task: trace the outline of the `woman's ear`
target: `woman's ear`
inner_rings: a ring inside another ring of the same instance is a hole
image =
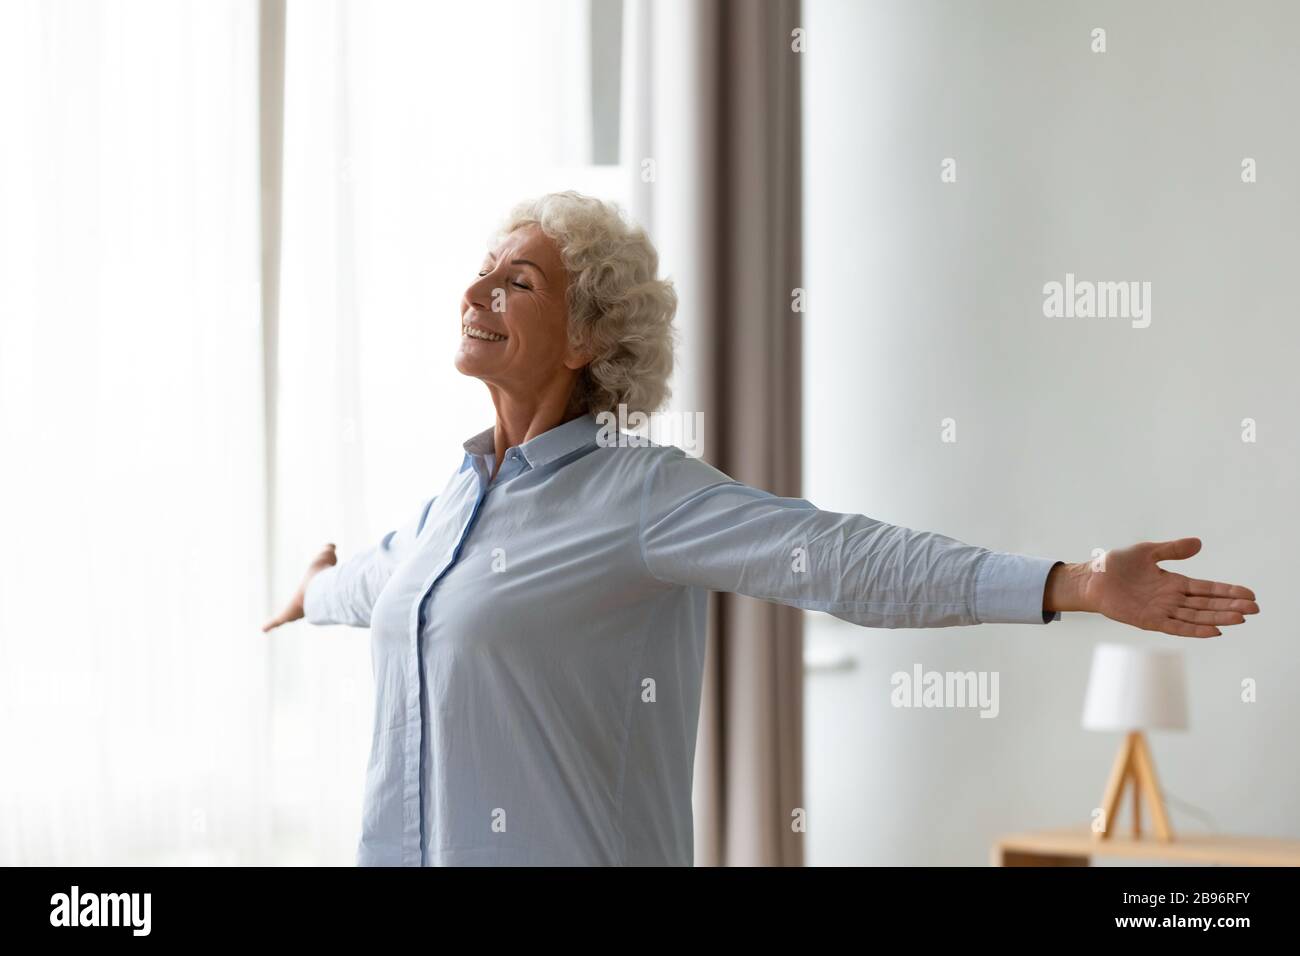
[[[566,350],[564,362],[565,366],[571,370],[575,371],[579,371],[590,364],[594,357],[588,353],[575,349],[571,344]]]

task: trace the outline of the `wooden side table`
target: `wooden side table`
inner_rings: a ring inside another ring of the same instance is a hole
[[[1088,826],[1009,835],[999,838],[992,849],[991,861],[994,866],[1088,866],[1093,858],[1103,857],[1160,860],[1185,864],[1247,866],[1300,866],[1300,840],[1295,839],[1194,834],[1189,835],[1175,834],[1174,839],[1166,843],[1147,837],[1135,837],[1116,834],[1104,840],[1095,839]]]

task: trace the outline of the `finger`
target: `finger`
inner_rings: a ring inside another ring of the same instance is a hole
[[[1196,609],[1223,610],[1236,611],[1243,614],[1252,614],[1259,613],[1259,605],[1253,600],[1188,596],[1183,599],[1183,606]]]
[[[1185,594],[1193,596],[1216,597],[1248,600],[1253,601],[1256,597],[1252,590],[1243,586],[1197,579],[1187,579]]]
[[[286,609],[276,616],[267,621],[262,628],[262,632],[265,633],[277,627],[294,620],[298,620],[298,616],[294,614],[292,609]]]
[[[1216,627],[1179,621],[1174,619],[1167,619],[1159,630],[1177,636],[1201,638],[1218,636],[1222,633]]]
[[[1186,608],[1178,608],[1171,612],[1172,616],[1184,622],[1213,625],[1231,625],[1244,623],[1244,617],[1236,612],[1228,611],[1193,610]]]
[[[1178,560],[1189,558],[1201,551],[1201,542],[1199,538],[1190,537],[1157,543],[1151,552],[1155,561]]]

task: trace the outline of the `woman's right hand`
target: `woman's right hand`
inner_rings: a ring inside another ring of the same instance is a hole
[[[337,564],[335,545],[331,543],[326,545],[311,562],[295,594],[283,611],[263,625],[261,630],[264,634],[281,625],[304,617],[304,605],[306,588],[313,576],[325,568]]]

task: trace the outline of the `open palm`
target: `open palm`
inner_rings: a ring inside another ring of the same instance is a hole
[[[1164,542],[1145,542],[1106,552],[1102,567],[1089,575],[1084,585],[1085,602],[1090,608],[1114,620],[1143,629],[1188,637],[1209,637],[1221,635],[1219,627],[1243,623],[1246,615],[1260,612],[1253,591],[1243,586],[1196,579],[1160,568],[1156,562],[1190,558],[1201,550],[1201,541],[1193,537]]]

